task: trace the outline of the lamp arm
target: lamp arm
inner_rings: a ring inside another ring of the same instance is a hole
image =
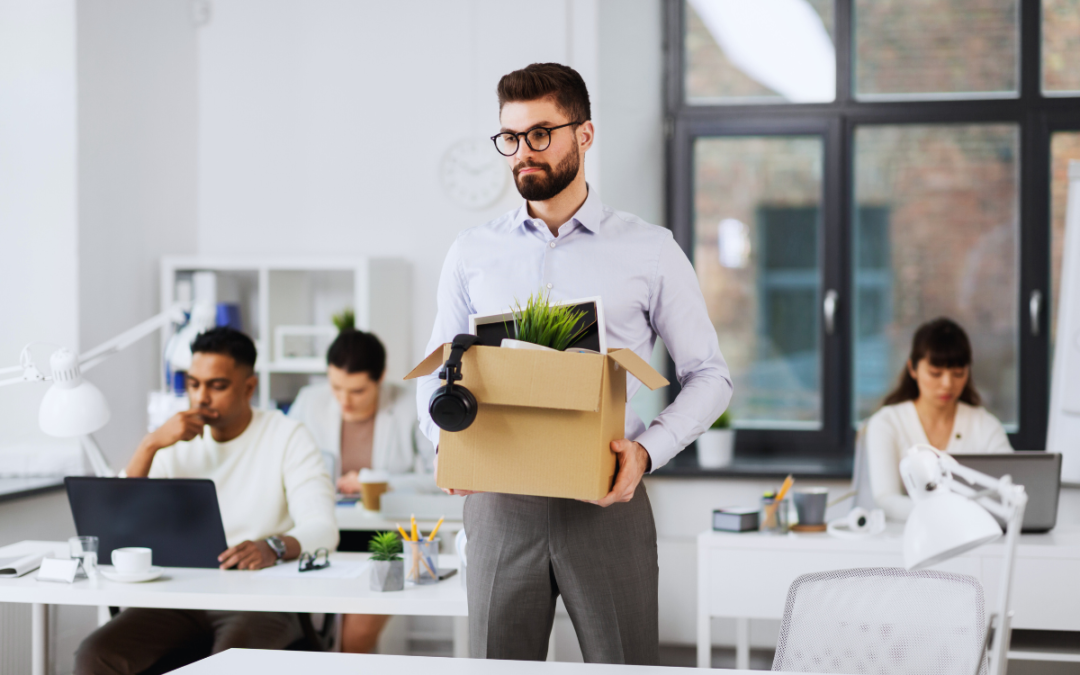
[[[1011,622],[1010,599],[1014,565],[1019,535],[1027,500],[1026,494],[1021,486],[1013,486],[1019,488],[1018,501],[1013,507],[1007,520],[1005,542],[1005,553],[999,591],[997,614],[999,618],[999,623],[995,630],[991,650],[990,675],[1006,675],[1008,660],[1008,651],[1011,639]]]
[[[90,350],[79,357],[80,367],[84,372],[94,367],[113,355],[125,349],[146,336],[172,323],[183,323],[185,319],[183,307],[177,304]]]

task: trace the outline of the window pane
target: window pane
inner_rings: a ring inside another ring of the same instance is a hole
[[[732,401],[732,415],[738,427],[820,429],[821,413],[819,334],[820,281],[819,240],[821,229],[823,142],[820,137],[712,137],[695,140],[695,237],[694,264],[738,394]]]
[[[686,3],[685,50],[686,63],[685,84],[688,101],[693,104],[800,103],[833,101],[835,97],[835,53],[832,40],[834,0],[690,0]]]
[[[973,376],[984,405],[1008,427],[1017,423],[1018,313],[1018,128],[1013,125],[866,126],[855,130],[855,201],[853,217],[854,297],[854,420],[861,421],[877,410],[883,398],[895,384],[908,355],[912,336],[918,325],[943,315],[957,321],[970,337],[974,353]]]
[[[1049,93],[1080,92],[1080,11],[1080,0],[1042,0],[1042,57],[1043,91]]]
[[[889,98],[964,98],[982,96],[1013,96],[1018,89],[1018,4],[1016,0],[864,0],[855,0],[855,94],[860,99]]]
[[[1051,295],[1051,334],[1051,358],[1057,331],[1057,315],[1064,246],[1065,224],[1068,190],[1068,167],[1070,161],[1080,161],[1080,132],[1053,133],[1051,147]]]

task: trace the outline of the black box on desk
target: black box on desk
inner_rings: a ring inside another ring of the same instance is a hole
[[[733,532],[754,531],[759,529],[759,509],[755,507],[725,507],[713,510],[712,527],[713,531],[724,531]]]

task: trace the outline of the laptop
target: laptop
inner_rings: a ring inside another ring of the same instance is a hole
[[[1019,451],[1012,453],[982,454],[956,454],[951,456],[964,466],[996,478],[1009,474],[1014,484],[1023,485],[1028,496],[1021,531],[1025,533],[1047,532],[1055,526],[1057,517],[1062,459],[1061,454],[1039,451]]]
[[[214,483],[208,479],[165,479],[131,478],[66,477],[65,485],[77,533],[81,536],[96,536],[99,540],[99,562],[109,564],[114,548],[138,546],[152,548],[154,565],[173,567],[218,568],[217,556],[228,548]]]

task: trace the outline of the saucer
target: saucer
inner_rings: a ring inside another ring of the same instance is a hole
[[[137,583],[151,581],[160,577],[164,573],[164,568],[155,566],[150,567],[147,571],[141,572],[119,572],[110,566],[100,566],[99,570],[102,576],[111,581],[126,583]]]

